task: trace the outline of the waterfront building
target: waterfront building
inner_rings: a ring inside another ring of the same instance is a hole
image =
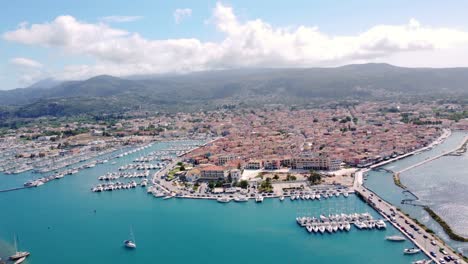
[[[293,159],[292,164],[292,168],[294,169],[311,170],[309,169],[320,170],[338,170],[341,164],[341,160],[332,158],[327,156],[319,155],[312,153],[303,153]]]
[[[262,166],[263,164],[261,160],[251,160],[246,164],[245,169],[257,170],[262,168],[264,166]]]
[[[226,179],[229,174],[228,169],[227,171],[225,167],[212,165],[208,165],[201,168],[200,169],[200,180],[222,180]]]

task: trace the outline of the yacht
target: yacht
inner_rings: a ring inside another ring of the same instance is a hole
[[[385,240],[397,242],[401,242],[407,240],[404,237],[400,236],[388,236],[384,238],[387,239]]]
[[[240,197],[235,197],[234,200],[236,202],[248,202],[248,198],[244,196],[238,196]]]
[[[420,252],[421,250],[417,248],[408,248],[403,250],[404,254],[416,254]]]
[[[346,231],[349,231],[351,228],[351,226],[349,222],[346,222],[345,226],[344,227]]]
[[[424,259],[425,260],[418,260],[411,263],[413,264],[431,264],[432,262],[432,260],[428,260]]]
[[[259,203],[263,202],[264,198],[263,196],[259,195],[257,195],[255,199],[256,202]]]
[[[279,200],[282,201],[284,201],[284,196],[280,196]]]
[[[127,248],[131,249],[135,249],[136,247],[136,243],[134,237],[134,236],[132,228],[130,228],[130,239],[124,241],[124,246]]]
[[[15,264],[19,264],[23,263],[26,259],[26,257],[22,257],[18,259],[13,263]]]
[[[322,225],[318,227],[319,231],[322,233],[326,232],[325,231],[325,226]]]
[[[291,195],[290,198],[291,201],[295,200],[295,195]]]
[[[349,195],[347,191],[346,190],[343,194],[346,199]]]
[[[333,233],[333,228],[329,223],[326,227],[327,232],[332,233]]]
[[[382,220],[378,220],[375,224],[378,229],[385,229],[386,227],[386,225],[384,221]]]
[[[227,203],[231,202],[231,199],[227,197],[220,197],[222,198],[218,198],[217,201],[220,203]]]
[[[317,225],[313,225],[313,227],[312,227],[314,232],[316,233],[319,232],[319,227]]]
[[[25,251],[18,251],[17,238],[15,234],[14,240],[15,254],[9,257],[10,260],[19,261],[20,259],[28,257],[30,254],[29,252]],[[22,262],[21,260],[20,264]]]
[[[306,228],[309,233],[312,233],[313,231],[313,227],[311,225],[307,225]]]

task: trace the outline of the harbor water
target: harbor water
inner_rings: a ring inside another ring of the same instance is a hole
[[[468,191],[468,153],[465,153],[461,156],[445,156],[404,172],[400,176],[401,181],[413,194],[404,191],[400,188],[393,184],[392,174],[384,171],[372,171],[368,173],[365,183],[366,186],[376,192],[385,199],[398,206],[433,230],[451,246],[466,255],[468,254],[468,243],[464,243],[451,240],[444,232],[440,226],[419,206],[414,206],[400,203],[404,199],[412,199],[419,198],[416,204],[427,205],[446,221],[456,233],[468,237]],[[468,136],[468,132],[453,132],[452,135],[441,144],[432,149],[398,161],[389,164],[383,167],[393,171],[398,171],[429,158],[454,149],[463,142],[464,137]]]
[[[98,193],[92,193],[89,188],[98,183],[97,177],[128,163],[140,154],[136,153],[120,159],[113,165],[109,162],[51,182],[39,187],[4,193],[0,193],[0,256],[4,258],[13,252],[13,235],[18,234],[20,249],[32,252],[26,263],[34,264],[123,263],[352,263],[408,263],[425,257],[421,254],[411,256],[403,255],[403,249],[414,246],[408,241],[397,243],[386,241],[385,236],[400,234],[389,223],[386,230],[358,230],[353,226],[351,231],[331,234],[309,234],[305,229],[298,226],[295,220],[296,216],[316,216],[333,213],[369,212],[376,218],[380,218],[376,212],[354,195],[318,201],[298,201],[267,199],[261,204],[252,202],[220,204],[215,201],[178,199],[162,200],[147,194],[144,188]],[[0,175],[0,183],[7,187],[15,187],[37,175],[25,173],[21,175]],[[128,250],[123,247],[123,241],[129,238],[130,228],[134,231],[137,250]],[[177,142],[155,144],[148,151],[161,149]]]

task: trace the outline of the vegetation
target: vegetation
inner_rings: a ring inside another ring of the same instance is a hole
[[[294,181],[298,178],[297,177],[288,173],[286,178],[285,181]]]
[[[321,182],[321,177],[320,173],[317,172],[313,170],[310,170],[310,174],[308,178],[308,179],[310,183],[310,184],[315,185],[320,184]]]
[[[394,173],[393,176],[394,184],[399,187],[403,189],[406,189],[406,186],[405,186],[401,183],[400,178],[398,173]]]
[[[248,181],[246,180],[242,180],[238,182],[238,186],[243,189],[247,189],[249,185]]]
[[[429,207],[425,206],[424,209],[434,220],[435,221],[439,223],[439,224],[443,229],[446,234],[453,240],[463,242],[468,242],[468,238],[466,238],[455,233],[447,223],[438,215],[431,209]]]
[[[258,189],[261,192],[269,192],[273,191],[273,187],[271,183],[271,179],[267,177],[265,181],[262,181]]]

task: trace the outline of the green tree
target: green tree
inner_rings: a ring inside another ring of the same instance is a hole
[[[319,184],[321,181],[321,175],[317,172],[313,170],[310,170],[310,174],[308,178],[309,182],[313,185]]]
[[[246,180],[241,180],[238,185],[239,185],[239,187],[243,189],[247,189],[249,184],[248,185],[248,181]]]

